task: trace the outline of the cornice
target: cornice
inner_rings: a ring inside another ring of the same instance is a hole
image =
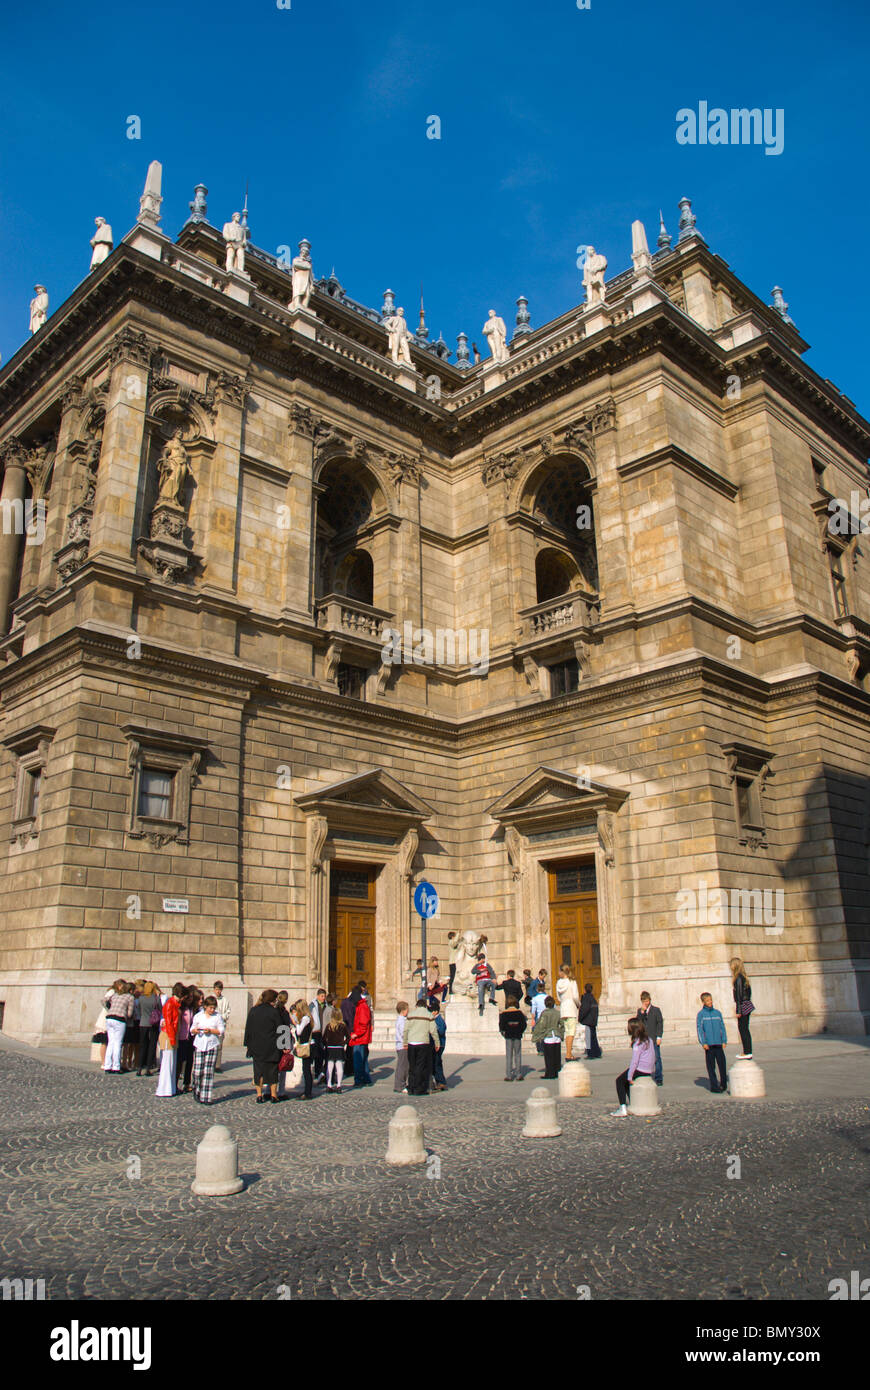
[[[730,501],[734,501],[739,495],[739,487],[708,465],[700,461],[678,446],[670,444],[652,452],[617,465],[617,473],[624,479],[630,478],[670,465],[694,477],[712,489],[722,494]]]
[[[96,324],[132,300],[150,306],[207,337],[230,346],[281,376],[302,379],[402,429],[449,457],[581,384],[622,370],[658,351],[721,395],[729,372],[739,362],[747,374],[762,374],[807,411],[865,455],[870,451],[870,425],[838,391],[798,359],[799,340],[771,325],[762,336],[734,349],[723,349],[688,316],[667,300],[587,338],[567,332],[579,312],[575,309],[527,340],[515,362],[542,350],[552,329],[574,338],[564,349],[452,411],[449,397],[473,387],[471,374],[460,375],[433,361],[432,368],[457,386],[438,403],[426,401],[424,392],[414,395],[385,376],[299,335],[275,313],[241,303],[172,266],[154,260],[122,243],[103,265],[84,280],[39,333],[25,343],[0,372],[0,427],[89,340]],[[770,310],[754,297],[718,259],[702,248],[693,251],[768,323]],[[687,268],[689,251],[673,267]],[[665,273],[671,265],[656,263],[656,274]]]

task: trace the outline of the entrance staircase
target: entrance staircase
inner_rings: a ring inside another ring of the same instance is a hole
[[[495,1007],[485,1003],[483,1018],[479,1016],[476,1001],[449,997],[443,1011],[447,1029],[447,1051],[451,1054],[467,1054],[481,1056],[503,1055],[504,1041],[497,1028],[501,1002]],[[635,1010],[613,1008],[600,1011],[597,1035],[603,1052],[621,1055],[627,1063],[629,1044],[626,1022]],[[376,1009],[374,1013],[372,1050],[376,1052],[393,1052],[395,1044],[395,1010]],[[697,1039],[690,1021],[682,1020],[671,1026],[665,1019],[664,1046],[693,1042]],[[581,1029],[575,1055],[584,1056],[585,1038]],[[532,1048],[529,1028],[524,1039],[524,1050]]]

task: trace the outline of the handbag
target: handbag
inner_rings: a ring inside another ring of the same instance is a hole
[[[162,1051],[170,1049],[169,1036],[162,1028],[158,1037],[158,1049]]]
[[[295,1051],[300,1058],[306,1058],[310,1056],[311,1045],[308,1041],[304,1043],[297,1043]]]
[[[744,1000],[741,1005],[740,1010],[740,1015],[745,1017],[752,1013],[755,1007],[751,1000]]]
[[[283,1051],[278,1063],[278,1068],[279,1072],[283,1072],[292,1071],[294,1064],[294,1055],[292,1050],[287,1049]]]

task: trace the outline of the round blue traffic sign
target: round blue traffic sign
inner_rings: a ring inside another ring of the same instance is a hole
[[[439,901],[437,892],[432,884],[422,880],[417,886],[414,893],[414,903],[415,909],[420,916],[427,919],[434,916],[438,908]]]

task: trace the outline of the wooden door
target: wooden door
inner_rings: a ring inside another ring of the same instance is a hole
[[[375,964],[375,870],[366,866],[332,864],[330,876],[330,919],[328,989],[343,999],[360,980],[365,980],[370,994],[374,994]]]
[[[595,997],[599,998],[601,987],[601,965],[597,899],[594,860],[579,860],[548,865],[549,903],[551,954],[551,988],[554,992],[562,963],[572,967],[581,997],[586,983],[592,984]]]

